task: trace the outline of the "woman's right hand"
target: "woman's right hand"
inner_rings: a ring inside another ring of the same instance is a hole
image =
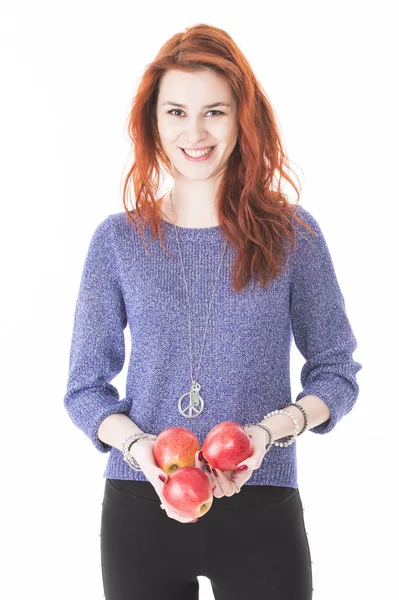
[[[163,496],[163,488],[168,479],[167,475],[156,463],[153,453],[153,448],[156,440],[144,440],[138,440],[132,447],[134,457],[137,461],[143,473],[151,484],[152,484],[161,501],[161,509],[164,509],[167,515],[171,518],[183,523],[190,523],[195,522],[199,519],[193,521],[192,518],[184,517],[180,516],[165,500]],[[202,463],[198,457],[199,451],[195,455],[195,467],[202,469]],[[164,481],[160,480],[160,476],[166,480]]]

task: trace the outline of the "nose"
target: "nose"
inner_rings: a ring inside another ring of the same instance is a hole
[[[207,132],[202,119],[192,119],[191,121],[187,120],[187,125],[186,132],[184,136],[186,143],[185,147],[197,146],[203,141],[207,138]]]

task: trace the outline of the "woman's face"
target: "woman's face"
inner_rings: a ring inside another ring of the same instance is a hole
[[[156,111],[160,141],[164,151],[177,171],[182,175],[190,179],[207,179],[216,175],[223,171],[236,144],[238,131],[237,126],[237,106],[229,85],[223,77],[210,70],[189,73],[171,69],[161,78]],[[198,161],[189,159],[181,149],[207,149],[214,146],[208,158],[203,158]],[[208,105],[214,105],[210,109]]]

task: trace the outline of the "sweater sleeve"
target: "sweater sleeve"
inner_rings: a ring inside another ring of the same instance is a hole
[[[122,292],[119,284],[112,242],[112,219],[108,217],[97,226],[91,239],[85,260],[75,309],[66,393],[64,397],[64,405],[73,423],[87,435],[97,450],[103,453],[110,451],[111,446],[102,442],[97,435],[98,427],[106,417],[115,413],[129,414],[131,402],[126,399],[119,400],[118,390],[109,382],[123,369],[125,354],[124,330],[127,324],[127,317]]]
[[[296,401],[308,394],[317,396],[326,403],[330,411],[330,418],[325,422],[309,430],[319,434],[325,434],[331,431],[342,417],[352,410],[359,393],[359,388],[356,378],[357,372],[362,368],[361,364],[353,360],[352,354],[358,345],[347,316],[344,299],[338,282],[329,249],[318,222],[308,211],[300,207],[299,216],[316,231],[317,237],[295,221],[295,225],[301,232],[297,238],[292,275],[291,300],[291,324],[296,345],[306,361],[301,371],[301,382],[303,389],[297,396]]]

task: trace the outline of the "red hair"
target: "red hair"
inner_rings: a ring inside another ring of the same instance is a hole
[[[124,181],[123,202],[128,219],[144,234],[143,221],[150,224],[153,239],[157,236],[165,250],[161,228],[161,207],[157,199],[162,171],[161,164],[173,177],[173,166],[161,147],[156,126],[156,108],[161,77],[169,70],[174,69],[190,72],[210,69],[227,79],[237,103],[238,129],[237,144],[230,156],[216,194],[216,209],[221,232],[237,249],[232,276],[234,291],[241,291],[253,277],[265,287],[284,270],[286,255],[285,239],[290,240],[292,252],[295,248],[295,235],[292,218],[311,231],[314,230],[295,214],[300,192],[283,167],[289,167],[282,145],[274,112],[268,97],[257,80],[248,62],[231,37],[224,30],[205,24],[197,24],[171,37],[161,48],[155,59],[146,68],[133,101],[128,120],[128,133],[133,145],[135,160]],[[281,178],[289,182],[296,191],[297,199],[292,205],[280,189]],[[132,182],[136,204],[134,212],[128,205],[128,189]],[[277,190],[273,182],[277,175]]]

